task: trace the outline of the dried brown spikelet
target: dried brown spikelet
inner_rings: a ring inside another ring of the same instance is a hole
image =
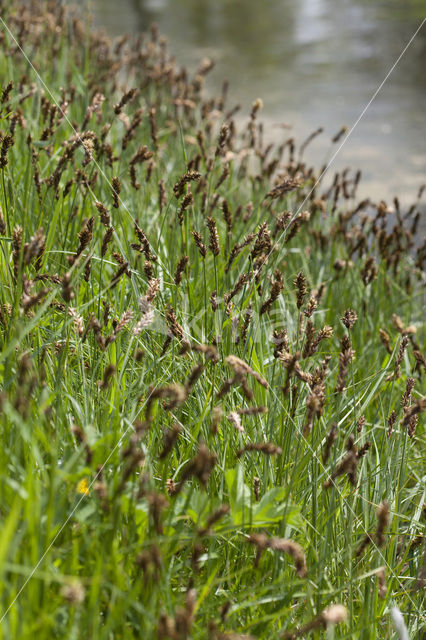
[[[269,254],[272,248],[272,244],[268,227],[266,222],[259,226],[256,241],[251,252],[251,256],[253,260],[258,257],[265,254]]]
[[[277,269],[274,274],[274,280],[272,280],[272,284],[271,291],[269,298],[263,303],[260,309],[260,315],[270,311],[273,303],[277,300],[280,294],[284,287],[284,283],[283,278],[281,272]]]
[[[405,326],[404,325],[401,318],[396,314],[392,314],[392,321],[397,331],[402,334],[404,333]]]
[[[156,120],[156,109],[152,107],[149,111],[149,120],[151,137],[153,145],[155,150],[158,150],[158,130]]]
[[[303,143],[301,144],[300,149],[300,157],[302,156],[306,148],[310,143],[313,140],[325,130],[321,127],[311,133]]]
[[[95,314],[91,314],[83,334],[81,337],[82,342],[84,342],[90,330],[92,330],[95,335],[96,340],[103,351],[105,346],[104,343],[104,338],[103,338],[100,324],[94,315]]]
[[[170,496],[174,495],[176,488],[176,484],[173,479],[169,478],[171,479],[167,479],[166,483],[166,487],[168,495]]]
[[[308,318],[312,317],[313,313],[317,307],[318,305],[318,300],[316,296],[315,295],[311,295],[308,301],[306,309],[304,311],[304,315]]]
[[[184,340],[184,333],[183,329],[179,323],[178,323],[176,314],[172,306],[170,305],[167,310],[166,315],[166,320],[169,331],[171,335],[180,340]]]
[[[352,329],[354,325],[357,320],[357,315],[355,311],[351,309],[347,309],[341,319],[342,323],[344,324],[346,328],[351,329]]]
[[[207,254],[207,249],[205,245],[202,240],[201,236],[197,231],[193,230],[192,233],[194,240],[195,244],[197,247],[202,258],[205,258]]]
[[[164,431],[163,436],[163,447],[158,457],[160,461],[164,459],[169,455],[177,441],[182,431],[181,427],[175,422],[170,429]]]
[[[4,218],[0,207],[0,235],[6,235],[6,226]]]
[[[267,198],[272,200],[283,197],[288,193],[300,187],[303,182],[297,178],[287,177],[279,184],[273,188],[266,194],[265,199]]]
[[[153,265],[149,260],[145,260],[143,267],[145,275],[148,281],[152,280],[154,276],[154,272]]]
[[[243,287],[250,281],[251,277],[251,272],[249,273],[245,273],[241,274],[231,291],[224,294],[224,300],[227,305]]]
[[[219,240],[219,236],[217,231],[216,222],[214,218],[208,217],[206,221],[207,226],[209,231],[210,242],[209,243],[209,247],[212,252],[214,256],[218,256],[220,252]]]
[[[365,416],[361,416],[357,422],[357,432],[360,433],[366,422]]]
[[[226,163],[222,172],[215,186],[214,185],[214,189],[216,192],[219,188],[225,181],[229,176],[230,174],[229,164],[227,163]]]
[[[376,540],[378,546],[381,547],[385,544],[385,540],[384,533],[389,521],[389,506],[387,501],[383,501],[378,507],[377,512],[377,517]]]
[[[225,380],[221,388],[217,394],[217,399],[220,399],[226,395],[231,390],[232,386],[238,382],[238,379],[234,377],[235,378],[227,379]]]
[[[131,277],[131,272],[129,269],[129,263],[125,260],[119,267],[117,271],[115,272],[111,278],[109,286],[110,289],[114,288],[118,283],[123,275],[125,274],[129,277]]]
[[[111,181],[112,187],[113,207],[118,209],[119,205],[119,195],[121,191],[121,182],[119,178],[117,177],[113,177]]]
[[[411,419],[415,416],[425,411],[426,409],[426,397],[421,397],[412,403],[411,407],[404,407],[404,418],[401,425],[405,426],[409,425]]]
[[[300,271],[294,280],[293,283],[296,289],[297,307],[299,310],[303,305],[304,301],[307,291],[307,283],[306,278],[302,271]]]
[[[46,288],[44,288],[32,295],[28,295],[23,293],[21,300],[21,304],[23,310],[28,316],[30,309],[38,304],[49,294],[50,290]]]
[[[232,233],[233,223],[232,217],[229,205],[226,199],[223,199],[222,204],[222,209],[228,233]]]
[[[124,93],[124,94],[118,103],[114,105],[114,112],[116,115],[120,114],[124,106],[127,104],[137,95],[138,91],[136,88],[133,88]]]
[[[208,359],[215,364],[219,361],[219,355],[216,346],[207,344],[203,344],[193,343],[191,345],[191,349],[196,352],[201,353]]]
[[[284,640],[295,640],[298,638],[306,638],[308,633],[314,630],[338,624],[346,621],[348,616],[347,610],[345,606],[338,604],[334,604],[325,609],[322,613],[312,620],[304,625],[296,629],[284,632],[280,637]]]
[[[179,484],[176,485],[174,495],[180,492],[185,482],[191,477],[197,478],[203,486],[206,486],[212,471],[217,462],[217,455],[210,451],[204,443],[200,443],[196,456],[185,466]]]
[[[116,336],[128,325],[133,318],[133,310],[129,309],[123,313],[120,318],[118,322],[114,328],[113,336],[109,339],[109,343],[115,340]]]
[[[241,243],[236,243],[232,248],[229,255],[228,261],[225,268],[225,272],[228,272],[235,258],[237,257],[244,247],[251,243],[253,239],[258,235],[254,233],[250,233],[245,237]]]
[[[189,257],[187,255],[183,255],[185,256],[182,256],[177,265],[176,270],[174,276],[174,281],[176,286],[177,286],[181,283],[183,274],[187,266],[189,261]]]
[[[116,368],[112,363],[105,368],[103,377],[102,382],[100,379],[97,384],[101,390],[102,390],[106,389],[109,385],[111,378],[115,372]]]
[[[135,220],[134,227],[135,232],[138,239],[141,245],[142,252],[143,252],[147,260],[152,262],[156,262],[157,258],[151,251],[150,245],[148,240],[143,230],[139,226],[137,220]],[[131,244],[132,248],[137,248],[137,246]]]
[[[255,451],[263,453],[266,455],[280,455],[282,452],[282,448],[278,446],[273,443],[269,442],[263,443],[248,443],[242,448],[237,451],[237,457],[241,457],[244,453],[249,452]]]
[[[253,489],[255,497],[255,500],[258,502],[260,499],[260,478],[256,476],[254,476],[253,481]]]
[[[253,400],[254,396],[253,392],[248,385],[248,383],[246,377],[241,377],[236,374],[234,378],[235,382],[240,384],[241,388],[241,390],[244,396],[249,402]]]
[[[11,242],[12,250],[12,256],[14,267],[15,278],[18,274],[19,266],[23,234],[23,230],[21,226],[18,226],[13,229],[12,236],[12,244]]]
[[[217,433],[219,424],[223,416],[223,411],[222,406],[218,405],[213,408],[211,416],[211,430],[212,434],[216,434]]]
[[[340,393],[344,391],[346,387],[346,379],[348,372],[348,365],[352,360],[356,352],[351,348],[351,344],[348,336],[343,336],[341,343],[341,350],[339,354],[339,371],[335,391]]]
[[[138,336],[145,329],[151,325],[154,320],[154,310],[151,304],[151,300],[147,295],[139,298],[139,307],[142,314],[140,319],[135,326],[133,330],[133,335]]]
[[[397,356],[395,360],[394,372],[387,376],[386,381],[393,379],[391,378],[398,379],[401,377],[401,363],[403,359],[406,349],[408,345],[409,339],[407,336],[403,336],[400,345]]]
[[[182,225],[184,220],[184,214],[188,207],[193,205],[194,201],[194,197],[192,193],[190,192],[185,195],[183,199],[180,207],[178,210],[177,214],[180,225]]]
[[[296,371],[296,369],[300,372],[300,368],[298,362],[301,353],[297,352],[292,356],[283,346],[277,353],[277,357],[279,358],[283,365],[287,370],[287,375],[285,383],[282,389],[283,393],[287,395],[289,390],[290,378]]]
[[[358,558],[363,554],[365,550],[369,545],[374,543],[372,536],[368,533],[367,533],[362,540],[359,546],[356,551],[356,557],[359,557]]]
[[[374,257],[369,257],[365,261],[361,270],[361,278],[365,287],[369,284],[375,279],[377,278],[378,273],[378,269]]]
[[[199,364],[194,366],[185,384],[185,388],[186,388],[188,392],[192,389],[196,382],[200,377],[202,374],[204,370],[204,366],[203,364]]]
[[[130,171],[131,185],[135,190],[139,190],[141,188],[141,184],[137,179],[136,169],[134,165],[130,165]]]
[[[107,251],[109,245],[112,239],[114,232],[114,228],[112,227],[108,227],[104,235],[102,240],[101,251],[101,257],[104,257]]]
[[[130,165],[132,165],[139,164],[151,159],[154,155],[152,151],[150,151],[146,145],[141,145],[133,155],[130,161]]]
[[[144,574],[145,578],[152,576],[154,580],[158,580],[162,564],[162,559],[161,552],[157,545],[153,544],[149,544],[149,547],[143,551],[138,555],[136,559],[136,563],[142,570]]]
[[[289,222],[292,216],[291,211],[284,211],[277,215],[275,227],[273,233],[273,237],[276,238],[279,232],[280,231],[284,230]]]
[[[203,536],[208,534],[213,526],[222,518],[229,513],[230,509],[228,505],[223,504],[211,514],[209,516],[207,520],[204,528],[198,530],[198,536]]]
[[[236,374],[246,374],[250,375],[256,379],[258,383],[266,389],[268,388],[268,382],[257,372],[252,369],[246,362],[234,355],[230,355],[225,358],[225,363],[229,365],[233,369]]]
[[[378,581],[378,593],[380,598],[383,599],[386,597],[387,590],[385,569],[386,568],[382,567],[378,569],[377,568],[376,574]]]
[[[294,220],[290,222],[287,228],[288,232],[287,236],[285,239],[285,244],[288,244],[295,236],[299,231],[303,222],[309,221],[310,213],[306,211],[298,215]]]
[[[143,497],[147,500],[149,509],[149,515],[153,518],[154,528],[157,534],[162,535],[163,531],[163,528],[161,520],[161,514],[163,510],[167,507],[169,503],[166,497],[160,493],[153,491],[148,491],[150,492],[145,492]]]
[[[380,338],[385,347],[387,351],[391,356],[392,353],[392,349],[390,345],[390,337],[388,333],[384,330],[379,328],[379,332]]]
[[[68,312],[71,318],[72,316],[74,328],[78,336],[81,337],[83,336],[84,330],[83,320],[82,316],[77,313],[76,309],[70,307],[69,306],[68,311]]]
[[[184,403],[187,397],[187,392],[185,388],[178,384],[170,384],[162,387],[156,387],[150,391],[147,403],[146,404],[146,420],[148,423],[151,419],[152,405],[155,399],[163,398],[168,400],[164,402],[164,410],[172,410]]]
[[[303,434],[306,438],[312,430],[313,422],[315,417],[320,417],[322,414],[325,401],[325,385],[321,382],[317,384],[310,383],[311,389],[312,389],[311,393],[307,395],[306,400],[307,415],[305,424],[303,430]]]
[[[257,98],[257,99],[253,101],[251,109],[250,117],[252,120],[256,118],[258,111],[262,109],[263,107],[263,102],[261,98]]]
[[[332,423],[332,424],[324,446],[322,457],[323,464],[325,465],[329,458],[332,446],[337,438],[337,423]]]
[[[217,310],[218,306],[217,293],[215,289],[210,296],[210,302],[212,309],[213,313],[214,312]]]
[[[268,412],[268,408],[264,406],[253,406],[255,407],[241,408],[236,411],[240,415],[255,415],[264,414]]]
[[[358,460],[365,456],[370,448],[371,448],[371,443],[370,441],[366,441],[364,445],[361,446],[358,450],[356,455],[357,455]]]
[[[164,181],[162,178],[158,183],[158,202],[159,208],[161,213],[163,209],[166,205],[167,201],[165,186]]]
[[[348,261],[339,259],[336,259],[333,265],[333,267],[336,271],[340,271],[344,269],[350,268],[354,266],[352,261]]]
[[[289,345],[286,328],[281,330],[282,331],[278,331],[274,329],[272,337],[272,342],[274,345],[274,358],[278,358],[282,350],[283,351],[288,351]]]
[[[87,220],[83,227],[78,234],[79,242],[79,246],[76,252],[76,256],[79,256],[89,244],[93,236],[94,218],[93,216]]]
[[[63,299],[67,302],[70,302],[74,297],[74,293],[71,286],[71,278],[69,273],[67,273],[63,276],[62,281],[62,295]]]
[[[229,132],[229,128],[227,124],[223,124],[221,127],[218,138],[217,146],[215,152],[215,156],[217,157],[223,155],[226,142]]]
[[[347,474],[349,480],[352,485],[355,486],[357,481],[356,472],[358,461],[357,453],[355,448],[353,436],[349,436],[347,443],[347,452],[341,461],[332,473],[328,479],[324,482],[323,486],[326,490],[335,484],[334,480],[342,475]]]
[[[9,97],[13,87],[13,81],[9,81],[3,89],[1,94],[0,103],[2,104],[6,103],[9,99]]]
[[[255,545],[257,548],[257,556],[255,561],[255,565],[259,563],[260,556],[263,550],[268,548],[289,554],[294,559],[297,575],[302,578],[307,576],[306,560],[304,552],[301,546],[297,543],[290,539],[279,538],[273,537],[269,537],[265,534],[261,533],[255,533],[248,536],[248,542]]]
[[[390,437],[393,431],[394,426],[396,422],[397,416],[395,410],[394,411],[393,409],[389,415],[387,423],[388,424],[387,435],[389,437]]]
[[[253,314],[253,305],[251,302],[246,309],[244,313],[244,319],[241,327],[240,332],[235,341],[236,344],[241,344],[239,343],[245,344],[247,337],[248,330]]]
[[[106,227],[108,228],[110,225],[111,220],[107,209],[101,202],[97,201],[96,200],[95,205],[100,215],[100,219],[102,224]]]
[[[408,407],[410,403],[411,399],[412,392],[414,388],[415,382],[414,378],[410,377],[407,378],[406,387],[403,396],[401,400],[401,405],[404,407]]]
[[[174,186],[173,189],[174,194],[177,199],[183,195],[185,186],[188,183],[192,181],[199,181],[201,178],[201,174],[197,171],[193,170],[189,170],[184,174]]]
[[[8,154],[9,150],[14,144],[15,140],[13,135],[8,133],[3,138],[1,142],[0,159],[0,169],[4,169],[8,163]]]
[[[312,355],[313,351],[313,344],[315,336],[315,330],[313,322],[309,319],[306,324],[305,331],[305,339],[304,346],[302,354],[302,358],[306,358],[311,355]]]
[[[25,243],[23,250],[23,262],[26,266],[31,263],[34,258],[35,260],[34,268],[37,272],[41,267],[41,260],[45,250],[46,246],[46,238],[44,234],[42,227],[33,235],[28,243]]]
[[[315,334],[314,326],[312,322],[308,320],[305,331],[305,342],[302,354],[302,357],[305,358],[312,356],[317,351],[318,347],[322,340],[330,338],[333,334],[333,328],[327,325],[320,329],[316,335]]]

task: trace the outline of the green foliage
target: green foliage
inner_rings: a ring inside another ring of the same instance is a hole
[[[416,207],[392,217],[386,205],[356,202],[357,174],[345,173],[328,186],[286,139],[267,149],[258,120],[261,103],[257,100],[240,134],[221,96],[205,99],[202,88],[209,66],[205,60],[193,78],[176,66],[155,30],[143,39],[109,43],[57,8],[2,2],[1,44],[7,55],[0,57],[0,276],[1,469],[0,480],[0,636],[6,638],[173,638],[278,638],[316,636],[359,639],[391,637],[390,607],[399,606],[412,638],[422,629],[422,532],[424,525],[424,437],[421,420],[424,367],[421,299],[425,250],[416,239]],[[333,624],[327,616],[333,603],[344,605],[348,612]],[[356,312],[354,323],[347,321],[349,308]]]

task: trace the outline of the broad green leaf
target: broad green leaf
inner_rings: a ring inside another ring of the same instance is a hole
[[[241,465],[239,465],[234,469],[226,470],[225,477],[229,492],[229,497],[233,524],[238,526],[250,523],[251,502],[250,489],[244,482],[243,469]]]

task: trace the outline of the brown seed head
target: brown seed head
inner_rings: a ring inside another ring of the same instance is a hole
[[[341,320],[343,323],[348,329],[352,329],[357,319],[357,315],[355,311],[351,309],[347,309],[344,314]]]

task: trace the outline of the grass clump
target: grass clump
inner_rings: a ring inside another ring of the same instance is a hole
[[[310,138],[297,149],[293,138],[265,144],[258,99],[239,132],[224,93],[207,99],[202,90],[211,62],[204,59],[194,75],[177,66],[155,28],[145,36],[110,41],[59,6],[2,2],[0,81],[2,90],[0,119],[1,421],[1,633],[4,638],[135,638],[295,638],[324,633],[338,638],[390,638],[390,610],[397,605],[413,638],[422,628],[424,473],[420,416],[426,405],[422,390],[425,362],[420,298],[426,247],[415,240],[419,219],[416,203],[404,212],[395,198],[393,217],[387,203],[356,200],[359,173],[338,172],[328,187],[303,157]]]

